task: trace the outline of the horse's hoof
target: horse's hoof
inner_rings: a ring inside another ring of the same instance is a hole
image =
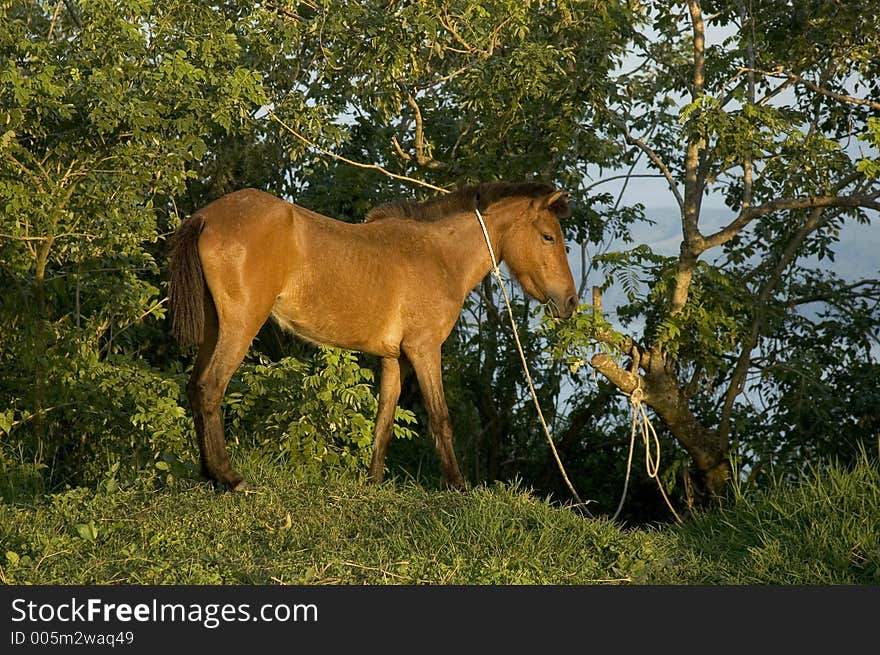
[[[233,492],[240,493],[253,493],[257,491],[256,487],[255,487],[245,480],[243,479],[237,483],[229,487]]]
[[[444,489],[448,490],[455,491],[463,492],[467,490],[467,486],[465,482],[461,477],[457,479],[449,480],[444,480],[443,485]]]

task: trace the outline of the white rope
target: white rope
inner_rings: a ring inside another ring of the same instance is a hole
[[[584,502],[577,493],[569,479],[554,444],[540,406],[524,352],[519,337],[509,297],[501,275],[485,222],[479,209],[475,206],[474,210],[485,238],[492,264],[492,270],[498,282],[502,292],[516,344],[520,357],[522,366],[536,411],[548,442],[560,472],[569,490],[579,505],[586,506],[590,501]]]
[[[631,393],[629,398],[633,407],[629,450],[624,487],[618,506],[611,520],[616,521],[621,511],[626,497],[631,470],[637,426],[641,426],[641,434],[645,447],[645,464],[648,477],[655,479],[662,496],[677,522],[682,523],[681,519],[672,505],[664,489],[659,476],[660,458],[660,443],[659,438],[648,416],[643,402],[644,393],[641,387],[641,379],[637,377],[636,387]],[[653,443],[655,452],[652,457],[651,448]]]

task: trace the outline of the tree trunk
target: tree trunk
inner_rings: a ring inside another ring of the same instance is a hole
[[[34,297],[37,317],[34,334],[34,353],[45,353],[49,346],[49,338],[47,324],[49,319],[47,302],[45,295],[45,275],[51,246],[51,242],[47,241],[37,252],[34,271]],[[46,407],[46,391],[48,371],[43,356],[38,356],[33,363],[33,371],[32,404],[34,415],[33,422],[35,443],[40,461],[43,461],[44,451],[50,446],[47,442],[47,430],[44,414]],[[56,448],[52,447],[50,456],[54,457]]]

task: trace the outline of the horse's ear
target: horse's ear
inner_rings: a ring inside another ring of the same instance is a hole
[[[569,205],[569,194],[564,190],[556,190],[547,196],[542,203],[542,207],[549,208],[559,219],[567,218],[572,214]]]

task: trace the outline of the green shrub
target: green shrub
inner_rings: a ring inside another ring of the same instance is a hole
[[[377,400],[373,388],[374,376],[372,370],[361,366],[355,353],[321,347],[310,361],[303,361],[289,356],[271,364],[261,357],[255,362],[246,363],[232,382],[225,398],[228,440],[250,447],[256,447],[276,460],[284,462],[304,474],[316,474],[329,467],[353,473],[362,473],[370,459]],[[413,413],[398,408],[394,430],[397,437],[410,438],[414,433],[406,426],[416,421]]]
[[[188,448],[190,424],[181,405],[182,373],[162,373],[129,355],[113,354],[103,357],[87,343],[72,340],[48,353],[37,406],[31,389],[3,389],[0,429],[0,466],[19,483],[40,476],[48,489],[81,484],[95,484],[114,463],[127,475],[172,453],[180,453]],[[9,481],[1,491],[8,498],[13,484]]]

